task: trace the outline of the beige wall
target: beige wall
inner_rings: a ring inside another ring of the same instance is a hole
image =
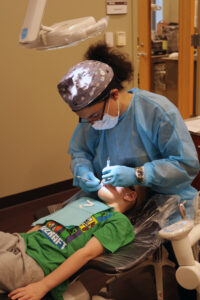
[[[1,22],[0,33],[1,38],[0,61],[0,138],[1,142],[0,161],[0,197],[11,195],[68,179],[72,177],[69,166],[70,160],[67,150],[71,136],[77,123],[77,117],[70,110],[57,93],[56,85],[61,78],[72,65],[80,61],[88,45],[99,39],[104,38],[103,34],[95,39],[85,41],[75,47],[43,52],[35,50],[28,50],[18,45],[18,39],[25,14],[28,0],[15,1],[11,0],[0,1],[0,18]],[[105,15],[105,0],[77,0],[71,1],[61,0],[57,1],[53,0],[48,0],[48,2],[42,24],[48,25],[68,19],[92,15],[98,20]],[[132,6],[136,0],[128,0],[129,10],[127,15],[111,16],[108,31],[124,30],[127,34],[127,47],[121,47],[123,51],[128,52],[133,60],[133,29]]]

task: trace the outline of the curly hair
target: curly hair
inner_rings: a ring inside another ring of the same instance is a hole
[[[124,89],[123,88],[122,82],[125,81],[130,81],[133,77],[133,68],[132,64],[129,60],[127,55],[120,52],[115,48],[109,48],[106,43],[102,42],[98,42],[97,44],[93,45],[90,46],[84,56],[85,60],[95,60],[100,61],[107,64],[113,69],[114,75],[114,80],[112,80],[112,86],[109,88],[117,88],[120,90]]]

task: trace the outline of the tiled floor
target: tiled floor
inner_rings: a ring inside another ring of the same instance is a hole
[[[48,205],[61,202],[67,199],[78,190],[74,189],[38,199],[11,207],[0,210],[0,230],[10,232],[24,232],[28,230],[34,219],[34,213],[39,209]],[[116,300],[152,300],[157,299],[156,295],[154,273],[152,267],[146,267],[135,271],[130,275],[126,275],[112,283],[112,290],[111,295]],[[188,291],[181,289],[176,282],[175,277],[175,270],[168,267],[164,267],[163,270],[164,294],[164,300],[194,300],[196,299],[194,291]],[[99,272],[92,270],[88,270],[83,273],[80,278],[82,282],[86,285],[91,295],[92,294],[96,294],[103,284],[103,283],[107,277]],[[0,295],[0,300],[6,300],[9,298],[5,295]]]

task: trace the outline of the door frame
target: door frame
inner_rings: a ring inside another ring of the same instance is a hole
[[[138,0],[138,44],[137,51],[139,67],[138,66],[139,72],[139,88],[142,89],[146,90],[151,91],[151,0]]]
[[[196,95],[195,100],[196,98],[195,109],[195,115],[200,115],[200,82],[200,47],[198,47],[197,49],[197,53],[196,70]],[[198,0],[197,7],[197,33],[200,34],[200,0]]]
[[[178,67],[178,78],[177,95],[178,93],[177,107],[181,114],[184,119],[191,117],[194,113],[194,56],[193,54],[194,50],[191,44],[191,37],[194,32],[194,20],[195,4],[195,0],[179,0],[179,32],[178,37],[179,48]],[[138,6],[138,38],[139,42],[137,51],[140,53],[142,52],[145,54],[143,56],[139,55],[139,88],[147,90],[151,90],[151,18],[151,0],[137,0]],[[142,42],[143,47],[140,46]]]
[[[185,119],[193,116],[194,112],[194,49],[191,45],[191,37],[194,33],[194,24],[195,4],[195,0],[179,0],[179,32],[178,37],[179,35],[178,42],[179,47],[178,70],[178,98],[177,105],[180,112],[183,118]]]

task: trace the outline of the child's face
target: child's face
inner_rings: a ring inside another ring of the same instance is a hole
[[[127,187],[115,187],[111,185],[104,185],[98,192],[98,194],[99,198],[108,203],[119,202],[124,202],[126,201],[131,202],[135,202],[137,197],[137,196],[136,192]]]

